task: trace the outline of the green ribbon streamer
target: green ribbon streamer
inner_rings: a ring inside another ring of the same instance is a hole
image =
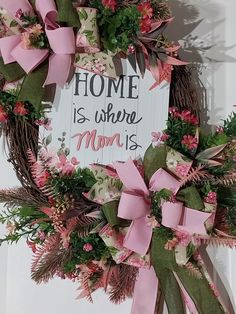
[[[41,106],[41,102],[45,93],[45,89],[43,85],[46,79],[48,71],[48,62],[47,62],[40,64],[34,71],[25,76],[25,77],[18,96],[18,99],[22,101],[29,101],[36,109]]]
[[[67,26],[80,28],[81,25],[80,22],[79,16],[76,10],[73,6],[73,4],[71,0],[56,0],[57,7],[58,11],[58,22],[62,23],[66,23]]]
[[[104,204],[102,207],[102,211],[108,222],[112,227],[118,227],[116,226],[122,227],[126,227],[130,225],[130,221],[123,219],[122,219],[117,216],[118,214],[118,210],[119,202],[120,201],[116,200]]]
[[[220,303],[213,293],[206,278],[203,275],[203,278],[199,279],[190,274],[187,268],[181,267],[176,263],[175,256],[175,252],[164,249],[165,244],[168,240],[168,237],[162,233],[163,229],[156,229],[153,233],[151,248],[151,261],[160,282],[162,292],[163,292],[168,309],[169,314],[180,314],[185,313],[184,310],[182,301],[180,302],[182,298],[178,284],[174,276],[173,272],[175,272],[181,281],[186,290],[193,301],[197,309],[200,314],[223,314],[224,311]],[[191,260],[195,267],[198,268],[197,264]]]
[[[22,77],[27,74],[24,71],[20,66],[20,65],[15,62],[13,63],[8,64],[4,64],[2,57],[0,59],[0,72],[8,82],[16,81],[22,78]]]

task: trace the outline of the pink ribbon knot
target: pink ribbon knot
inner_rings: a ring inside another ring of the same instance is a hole
[[[162,169],[157,170],[153,175],[149,183],[149,187],[148,189],[141,175],[131,159],[124,163],[115,163],[115,167],[119,176],[125,187],[125,189],[122,193],[118,210],[118,216],[124,219],[133,220],[124,240],[124,246],[129,249],[144,256],[147,252],[151,241],[152,233],[152,227],[149,223],[148,216],[150,213],[151,202],[150,198],[151,192],[159,191],[164,188],[168,189],[176,194],[180,187],[181,183],[171,175]],[[182,203],[176,201],[175,206],[182,206]]]
[[[62,87],[66,82],[69,75],[72,62],[71,55],[75,54],[75,35],[72,27],[61,27],[56,23],[57,13],[57,9],[54,0],[36,0],[35,4],[38,14],[45,25],[45,30],[49,43],[51,51],[48,49],[36,49],[38,48],[24,49],[22,41],[22,34],[20,33],[12,36],[6,37],[0,39],[0,51],[5,64],[16,62],[20,65],[27,74],[32,71],[47,58],[49,57],[49,65],[47,77],[44,85],[47,85],[55,83]],[[22,23],[16,13],[20,10],[24,13],[33,16],[35,12],[27,0],[0,0],[0,6],[7,10],[17,22]]]

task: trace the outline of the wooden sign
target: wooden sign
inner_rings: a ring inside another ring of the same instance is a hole
[[[130,157],[135,158],[144,153],[151,141],[151,132],[161,130],[165,127],[165,122],[167,117],[169,98],[169,84],[165,82],[160,86],[151,91],[148,90],[153,83],[153,78],[148,71],[143,79],[140,75],[134,72],[131,66],[127,65],[127,72],[116,80],[111,79],[95,74],[81,70],[76,73],[72,81],[68,87],[60,91],[58,90],[51,117],[53,130],[53,145],[58,147],[57,138],[61,138],[62,132],[66,132],[66,144],[70,149],[72,155],[77,157],[81,161],[81,165],[84,166],[94,162],[108,163],[114,160],[124,160]]]

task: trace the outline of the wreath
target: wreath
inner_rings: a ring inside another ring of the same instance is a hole
[[[236,180],[235,157],[236,115],[232,114],[226,121],[211,134],[205,134],[199,126],[199,109],[205,107],[201,81],[192,79],[194,68],[185,66],[178,56],[179,45],[168,40],[163,32],[173,18],[165,1],[92,0],[88,1],[47,0],[1,0],[0,47],[2,57],[0,61],[1,84],[0,97],[0,125],[9,149],[9,160],[13,165],[22,187],[0,191],[0,201],[6,205],[0,216],[0,222],[6,225],[8,234],[0,240],[0,244],[18,242],[23,236],[34,253],[32,265],[32,278],[38,283],[45,282],[54,277],[78,281],[80,285],[80,298],[84,297],[91,301],[93,292],[100,288],[104,289],[113,303],[120,303],[128,297],[133,297],[133,313],[143,308],[148,313],[162,312],[164,299],[170,313],[185,313],[186,305],[192,313],[228,313],[208,271],[205,260],[205,245],[222,245],[234,248],[236,244],[235,217],[235,184]],[[147,69],[152,73],[154,80],[153,89],[164,80],[171,82],[170,108],[166,131],[152,133],[153,139],[142,160],[130,160],[109,165],[94,164],[89,168],[81,168],[78,161],[65,146],[65,133],[60,139],[61,146],[57,152],[50,147],[50,136],[39,142],[39,125],[50,131],[50,121],[47,117],[48,105],[54,98],[54,84],[62,86],[69,82],[76,67],[114,78],[123,71],[121,62],[123,58],[128,60],[135,71],[139,70],[142,77]],[[143,295],[149,295],[147,303]],[[64,71],[55,71],[59,67]]]

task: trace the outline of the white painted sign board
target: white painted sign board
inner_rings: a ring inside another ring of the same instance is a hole
[[[76,156],[81,163],[82,167],[94,162],[109,163],[115,160],[125,160],[130,157],[134,158],[142,155],[151,142],[151,132],[161,130],[165,127],[168,112],[169,94],[169,84],[165,82],[160,86],[151,91],[148,90],[154,82],[151,74],[148,71],[143,79],[127,63],[126,68],[126,73],[116,80],[109,79],[86,71],[80,70],[76,73],[70,85],[62,90],[58,90],[51,115],[53,131],[53,146],[59,147],[59,143],[56,139],[62,136],[62,132],[66,131],[66,144],[70,149],[71,155]]]

